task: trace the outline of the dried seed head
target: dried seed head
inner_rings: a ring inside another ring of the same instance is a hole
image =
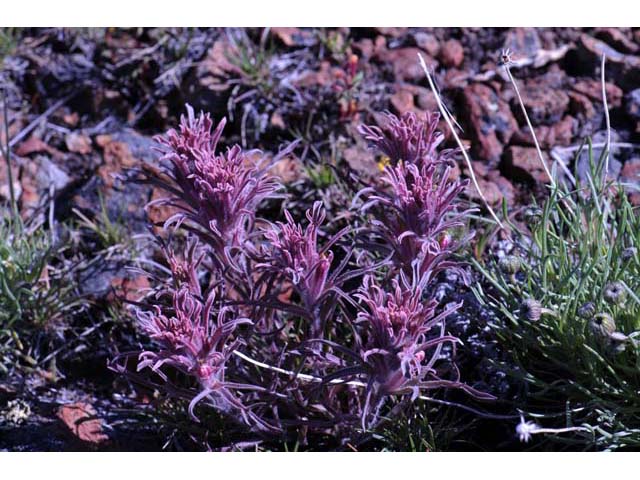
[[[521,317],[526,319],[532,322],[537,322],[541,318],[542,310],[542,306],[540,302],[534,299],[527,299],[520,305],[520,311]]]
[[[611,282],[605,286],[603,294],[604,298],[607,302],[611,304],[620,306],[624,303],[626,299],[627,293],[625,288],[621,282]]]
[[[623,250],[621,255],[621,259],[624,261],[628,261],[633,259],[636,258],[637,254],[637,249],[634,247],[628,247]]]
[[[498,265],[501,271],[505,274],[512,275],[516,273],[520,270],[522,264],[522,260],[518,257],[514,255],[507,255],[509,256],[502,257],[499,261]]]
[[[597,313],[591,320],[589,324],[590,329],[595,336],[601,339],[609,339],[611,335],[616,331],[616,325],[614,319],[609,315],[605,313]]]
[[[593,318],[596,313],[596,306],[594,302],[587,302],[578,308],[577,312],[580,317],[585,319],[589,319]]]
[[[507,66],[511,65],[513,61],[512,56],[512,52],[508,49],[504,49],[501,54],[500,59],[503,65]]]
[[[539,224],[541,220],[543,215],[543,210],[539,207],[535,206],[531,206],[526,208],[524,212],[524,219],[528,226],[533,227]]]

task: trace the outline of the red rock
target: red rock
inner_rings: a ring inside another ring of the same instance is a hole
[[[493,89],[483,84],[475,83],[465,88],[463,92],[463,107],[460,115],[465,117],[466,122],[470,127],[468,132],[472,143],[472,151],[477,157],[494,163],[498,162],[503,151],[503,144],[508,143],[511,137],[518,127],[509,107],[496,93]]]
[[[308,69],[301,73],[300,77],[294,80],[294,85],[298,87],[303,87],[324,86],[329,85],[334,81],[336,72],[340,71],[344,72],[340,69],[331,66],[330,62],[326,61],[322,61],[317,70]]]
[[[440,50],[440,44],[434,34],[423,32],[416,32],[414,35],[414,39],[418,47],[426,52],[429,56],[433,57],[437,56]]]
[[[574,91],[584,95],[594,102],[596,102],[600,105],[602,105],[602,85],[600,81],[593,79],[586,79],[574,82],[571,87]],[[619,107],[622,101],[623,93],[622,89],[610,82],[605,82],[605,90],[609,107]]]
[[[229,77],[240,73],[239,68],[228,59],[232,54],[232,48],[226,39],[222,38],[215,41],[207,53],[207,57],[198,64],[196,74],[200,87],[217,92],[223,91],[229,88],[227,81]]]
[[[447,67],[459,67],[463,63],[464,59],[464,50],[460,42],[454,39],[450,39],[444,43],[440,51],[439,57],[442,63]]]
[[[401,115],[407,112],[415,112],[416,109],[414,101],[414,94],[407,89],[401,89],[396,92],[390,97],[390,102],[392,106],[395,113]]]
[[[569,104],[569,98],[563,89],[554,88],[546,77],[539,77],[527,81],[522,88],[521,96],[531,122],[534,126],[539,125],[552,125],[560,120],[567,109]],[[520,123],[524,125],[526,121],[521,113],[521,108],[517,103],[517,99],[512,99],[512,105],[519,117]]]
[[[39,153],[48,151],[49,146],[39,138],[33,135],[23,142],[19,144],[15,150],[15,154],[19,156],[27,156],[33,153]]]
[[[637,87],[637,80],[640,76],[640,56],[622,53],[605,43],[586,34],[582,34],[577,44],[576,55],[575,59],[587,73],[600,66],[602,54],[606,54],[606,77],[613,80],[617,85],[625,90],[629,90]]]
[[[109,138],[101,138],[99,142],[104,144],[103,151],[103,163],[98,169],[98,174],[102,179],[104,183],[108,188],[114,186],[114,175],[121,172],[123,168],[133,167],[138,161],[133,156],[127,144],[123,142],[114,141]]]
[[[426,77],[419,63],[418,53],[420,53],[429,67],[434,67],[438,64],[433,59],[422,50],[414,47],[407,47],[398,49],[386,50],[378,55],[381,61],[391,65],[395,75],[396,82],[417,82],[421,81]]]
[[[17,155],[21,157],[25,157],[35,153],[47,153],[55,158],[61,158],[65,155],[58,150],[50,146],[35,135],[31,135],[28,139],[18,145],[14,152]]]
[[[134,277],[126,277],[124,278],[118,277],[111,279],[112,292],[107,296],[107,300],[111,301],[115,298],[120,298],[129,301],[140,301],[150,288],[148,277],[144,275],[139,275]]]
[[[614,48],[622,52],[630,53],[632,54],[637,53],[640,48],[637,43],[630,39],[620,28],[610,27],[602,27],[596,29],[596,37],[602,40]]]
[[[161,225],[174,214],[178,213],[178,209],[174,207],[162,204],[155,204],[146,207],[147,217],[152,226],[155,233],[161,235],[165,233],[165,230],[155,225]],[[151,196],[151,201],[167,198],[168,194],[164,190],[154,187]]]
[[[509,180],[501,176],[497,170],[488,170],[486,166],[480,162],[473,161],[472,163],[478,183],[487,202],[492,206],[498,205],[505,199],[509,204],[513,204],[515,197],[515,189]],[[465,192],[469,199],[478,203],[482,203],[482,199],[474,185],[470,182]],[[463,171],[468,174],[466,166]]]
[[[375,38],[374,47],[374,53],[378,55],[382,54],[387,48],[387,44],[386,39],[383,35],[379,35]]]
[[[109,143],[112,141],[112,137],[106,134],[102,134],[95,137],[96,144],[101,148],[103,148]]]
[[[374,55],[375,50],[374,41],[368,38],[364,38],[359,40],[352,43],[352,46],[355,52],[359,53],[360,57],[364,60],[368,59]]]
[[[621,179],[626,182],[632,183],[636,183],[640,181],[640,157],[636,157],[630,159],[626,161],[622,169],[621,174]]]
[[[620,180],[623,182],[635,185],[640,184],[640,157],[635,157],[626,161],[622,169],[620,176]],[[629,193],[631,202],[636,206],[640,206],[640,192],[631,189]]]
[[[536,28],[511,28],[507,33],[503,49],[509,49],[513,54],[515,59],[526,57],[532,57],[536,55],[538,51],[542,48],[542,44]]]
[[[312,34],[308,31],[301,30],[300,28],[294,27],[272,27],[270,30],[272,34],[286,46],[289,47],[302,45],[306,45],[312,38]]]
[[[281,112],[278,109],[271,114],[270,120],[270,124],[272,127],[284,130],[286,129],[286,125],[283,117]]]
[[[294,156],[290,155],[282,158],[274,164],[270,171],[273,175],[279,178],[282,183],[286,184],[291,183],[297,180],[301,177],[303,171],[299,160]]]
[[[624,61],[625,55],[619,52],[604,42],[586,34],[582,34],[577,45],[582,48],[582,52],[590,54],[591,58],[599,63],[600,63],[600,59],[603,53],[605,53],[608,60],[616,63]]]
[[[104,432],[102,421],[96,417],[96,411],[90,404],[79,402],[61,406],[58,411],[57,416],[67,427],[75,437],[84,442],[96,445],[100,445],[108,440],[108,436]]]
[[[438,107],[433,93],[428,88],[410,84],[397,84],[396,91],[390,98],[391,104],[395,113],[401,115],[407,112],[413,112],[419,114],[425,111],[436,111]]]
[[[594,106],[586,95],[573,91],[569,91],[568,95],[570,99],[570,111],[577,116],[585,119],[589,119],[593,118],[596,112]]]
[[[411,87],[414,93],[417,107],[423,111],[427,111],[432,112],[438,111],[438,107],[437,102],[435,96],[431,90],[420,86],[412,85]]]
[[[91,139],[87,136],[76,132],[72,132],[65,137],[65,142],[68,150],[71,152],[77,153],[85,155],[92,152],[92,146]]]
[[[567,115],[558,123],[552,126],[551,131],[553,135],[552,141],[547,141],[547,148],[551,148],[556,145],[565,146],[569,145],[572,141],[577,125],[576,120],[572,117]]]
[[[542,149],[548,149],[557,146],[566,146],[572,143],[573,137],[577,122],[573,117],[567,115],[559,122],[551,126],[540,126],[534,127],[535,134]],[[535,145],[528,126],[524,126],[516,131],[512,137],[511,142],[516,145],[533,146]]]
[[[404,27],[376,27],[376,31],[382,35],[391,37],[396,38],[405,35],[407,32],[408,28]]]
[[[535,181],[545,183],[548,179],[535,148],[514,146],[510,146],[505,153],[505,163],[504,161],[505,172],[509,178],[518,181]],[[548,166],[550,165],[548,158],[544,158]]]
[[[364,142],[358,141],[353,146],[348,147],[341,153],[348,166],[360,175],[368,176],[379,175],[380,170],[376,160],[376,156],[374,151],[368,148]]]

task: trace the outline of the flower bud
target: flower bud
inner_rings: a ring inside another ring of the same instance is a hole
[[[520,305],[520,316],[532,322],[537,322],[541,318],[542,310],[542,306],[540,302],[534,299],[527,299]]]
[[[539,224],[541,220],[543,215],[543,211],[540,207],[534,206],[530,206],[524,210],[524,219],[527,225],[531,227],[535,226]]]
[[[621,254],[621,259],[624,261],[628,261],[633,259],[636,258],[637,254],[637,249],[634,247],[628,247],[623,250]]]
[[[577,312],[578,316],[585,319],[589,319],[593,318],[596,313],[596,306],[594,302],[587,302],[578,308]]]
[[[616,329],[616,325],[614,319],[609,315],[605,313],[599,313],[591,319],[589,324],[589,328],[594,335],[600,339],[607,339],[614,333]]]
[[[500,270],[505,274],[512,275],[518,272],[522,265],[522,261],[520,257],[513,255],[510,255],[503,257],[499,260],[498,265]]]
[[[604,299],[611,304],[620,306],[624,303],[626,299],[627,293],[625,288],[621,282],[613,282],[606,285],[603,294]]]

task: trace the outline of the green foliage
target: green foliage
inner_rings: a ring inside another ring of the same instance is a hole
[[[317,189],[321,189],[330,187],[335,181],[334,172],[330,166],[326,164],[317,164],[312,166],[304,168],[309,178]]]
[[[18,27],[4,27],[0,29],[0,66],[5,56],[10,55],[16,48],[18,39],[20,35],[22,29]]]
[[[505,268],[506,261],[473,262],[488,282],[486,290],[476,285],[475,292],[478,300],[492,308],[500,319],[495,327],[498,338],[513,357],[516,367],[511,373],[523,383],[526,397],[519,406],[526,411],[541,411],[556,415],[569,407],[573,415],[564,415],[564,424],[543,426],[565,427],[581,424],[584,428],[571,439],[586,448],[595,445],[612,449],[640,445],[640,355],[637,338],[640,334],[640,256],[640,216],[637,208],[631,205],[621,185],[603,180],[601,173],[602,157],[584,181],[578,180],[573,188],[563,184],[553,187],[542,208],[535,206],[525,212],[526,230],[510,222],[514,244],[514,255],[522,259],[515,272]]]
[[[271,69],[270,63],[274,54],[274,47],[267,45],[267,36],[263,33],[259,43],[255,43],[245,34],[241,35],[232,42],[233,47],[230,51],[226,52],[227,59],[239,70],[244,84],[249,87],[256,88],[266,96],[271,92],[275,85]]]
[[[92,219],[74,207],[73,211],[79,219],[79,226],[87,229],[94,234],[100,247],[104,249],[121,246],[133,252],[135,246],[130,236],[124,221],[120,218],[113,220],[110,217],[104,197],[101,194],[99,198],[100,206],[100,210]]]
[[[347,55],[350,50],[351,44],[351,40],[348,35],[346,35],[342,32],[325,28],[320,28],[314,31],[314,32],[321,44],[326,50],[332,59],[338,62],[345,62],[347,59]]]
[[[39,358],[39,347],[32,343],[33,339],[47,331],[60,326],[68,313],[83,303],[74,293],[72,283],[65,278],[65,272],[52,266],[53,260],[61,254],[63,248],[54,243],[41,224],[30,227],[25,226],[21,220],[2,215],[0,219],[0,373],[7,373],[9,367],[19,360],[25,365],[36,366]]]

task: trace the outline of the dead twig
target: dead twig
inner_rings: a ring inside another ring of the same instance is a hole
[[[8,144],[9,148],[13,148],[37,127],[42,121],[48,117],[69,100],[76,95],[77,92],[72,92],[66,96],[56,102],[44,112],[32,121],[9,141]]]

